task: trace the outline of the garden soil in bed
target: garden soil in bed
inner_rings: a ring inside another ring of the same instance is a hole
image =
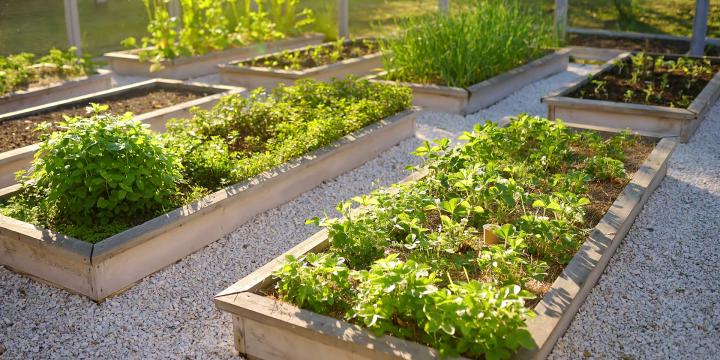
[[[689,50],[689,42],[680,40],[646,39],[637,39],[609,36],[585,34],[569,34],[569,45],[610,49],[617,49],[649,52],[663,54],[686,54]],[[705,51],[706,56],[716,56],[720,55],[720,47],[707,45]]]
[[[39,142],[41,133],[33,130],[44,121],[51,124],[50,130],[57,130],[57,123],[63,120],[63,115],[72,116],[81,116],[86,114],[86,107],[91,103],[88,102],[25,117],[7,120],[0,122],[0,139],[4,139],[0,144],[0,153]],[[96,102],[110,106],[109,110],[114,113],[120,113],[131,112],[135,114],[141,114],[189,101],[209,95],[208,93],[177,89],[156,89],[137,89],[118,95],[91,102]]]
[[[369,40],[356,40],[343,43],[341,47],[337,58],[333,58],[329,55],[335,50],[335,44],[327,44],[315,46],[299,50],[279,53],[278,55],[271,55],[243,61],[237,63],[238,66],[262,67],[274,69],[280,69],[303,70],[331,64],[376,53],[380,50],[379,49],[376,42]],[[320,47],[330,50],[327,52],[320,52],[318,56],[312,56],[313,52]],[[288,55],[297,56],[300,58],[296,61],[292,61]]]

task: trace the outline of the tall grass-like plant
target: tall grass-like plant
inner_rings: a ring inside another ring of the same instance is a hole
[[[516,0],[478,0],[471,6],[467,6],[456,13],[429,16],[413,19],[404,20],[402,24],[403,30],[398,36],[381,42],[385,54],[384,63],[389,79],[410,82],[466,87],[497,75],[544,55],[550,47],[555,45],[551,19],[545,15],[537,4]]]

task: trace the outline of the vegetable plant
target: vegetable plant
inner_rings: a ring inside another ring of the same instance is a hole
[[[82,57],[75,55],[75,48],[70,48],[66,51],[53,48],[45,55],[39,58],[30,53],[22,53],[0,57],[0,96],[22,89],[34,84],[46,84],[62,80],[90,75],[94,73],[97,65],[92,61],[88,55]]]
[[[556,44],[551,21],[536,4],[529,4],[525,1],[477,0],[472,6],[464,7],[462,11],[407,20],[402,23],[403,31],[397,36],[380,42],[384,55],[384,66],[388,72],[387,79],[409,82],[464,87],[477,83],[507,71],[544,55]]]
[[[593,132],[574,132],[558,122],[522,115],[503,129],[489,122],[461,136],[464,144],[453,148],[448,140],[426,143],[414,152],[425,160],[419,167],[428,172],[422,179],[358,197],[337,206],[340,217],[308,220],[328,229],[329,249],[321,254],[310,254],[300,258],[290,257],[273,275],[278,279],[275,296],[305,308],[364,326],[378,335],[389,334],[419,342],[437,348],[442,356],[464,356],[489,359],[508,358],[520,347],[534,347],[524,322],[534,314],[527,305],[540,296],[582,244],[595,221],[587,212],[597,201],[606,210],[619,192],[618,186],[628,182],[625,154],[629,151],[649,152],[636,137],[623,134],[606,139]],[[491,223],[500,243],[491,244],[483,242],[483,226]]]
[[[570,96],[589,99],[605,100],[652,105],[687,108],[720,68],[720,65],[712,63],[709,58],[700,58],[680,57],[676,59],[668,59],[663,56],[654,56],[639,52],[624,60],[616,61],[613,69],[597,76],[590,76],[590,81]]]
[[[277,55],[269,55],[245,61],[239,63],[238,66],[244,66],[265,67],[286,70],[299,70],[331,64],[348,59],[355,58],[374,53],[379,50],[377,44],[374,40],[367,39],[347,41],[343,38],[341,38],[332,43],[315,46],[299,50],[286,50]]]
[[[264,10],[263,1],[243,0],[180,0],[181,17],[172,17],[168,8],[169,0],[143,0],[148,18],[148,35],[139,40],[131,37],[124,40],[123,45],[130,47],[140,46],[139,55],[141,60],[151,62],[151,70],[163,69],[162,61],[174,59],[181,56],[201,55],[210,52],[257,42],[279,39],[299,33],[303,28],[313,23],[314,19],[312,11],[308,9],[297,12],[298,0],[270,0],[270,13]]]

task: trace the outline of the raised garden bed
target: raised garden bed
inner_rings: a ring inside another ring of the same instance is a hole
[[[339,140],[305,153],[277,166],[269,166],[267,171],[247,173],[256,174],[229,186],[208,187],[209,195],[194,198],[192,202],[93,243],[66,236],[56,231],[5,216],[0,215],[0,263],[20,273],[99,301],[130,287],[139,280],[175,262],[226,235],[256,215],[286,202],[324,182],[360,165],[402,140],[414,134],[417,110],[409,109],[384,119],[349,119],[371,123],[358,131],[339,133]],[[226,98],[212,110],[196,113],[192,123],[180,121],[167,134],[177,136],[182,129],[191,126],[205,126],[204,119],[216,119],[227,111],[231,104],[246,104],[246,100],[236,95]],[[254,159],[250,171],[262,161],[271,161],[284,155],[268,148]],[[9,203],[23,191],[18,185],[0,191],[0,197]],[[236,111],[244,111],[249,123],[267,103],[261,103],[252,112],[243,105]],[[331,134],[323,132],[315,135],[307,134],[305,141],[322,141]],[[216,156],[217,152],[199,154],[201,150],[192,150],[188,156]],[[175,142],[181,151],[197,145]],[[409,104],[409,90],[403,102]],[[323,121],[325,116],[315,115],[318,121]],[[272,142],[294,141],[283,138]],[[183,184],[190,181],[190,177],[184,177]],[[300,90],[304,94],[311,84]],[[372,111],[379,111],[378,107],[372,105]],[[207,179],[205,173],[197,179]],[[241,165],[233,162],[235,170]],[[261,157],[266,153],[274,158]],[[202,161],[201,166],[210,165]]]
[[[219,66],[221,82],[225,84],[242,86],[251,89],[259,87],[273,88],[280,83],[291,85],[295,83],[298,79],[309,78],[322,81],[327,81],[333,78],[342,78],[348,75],[367,75],[382,67],[382,55],[379,51],[377,43],[371,39],[344,40],[339,43],[329,43],[308,46],[301,49],[279,52],[250,59],[236,61]]]
[[[151,72],[151,63],[141,61],[138,54],[142,49],[105,53],[105,57],[114,72],[121,75],[155,77],[160,77],[176,79],[187,79],[207,75],[217,72],[217,65],[224,64],[240,58],[247,58],[284,49],[294,49],[305,46],[322,43],[324,36],[320,34],[310,34],[304,36],[256,44],[214,52],[199,56],[185,57],[176,58],[171,61],[162,61],[162,70]]]
[[[331,247],[328,230],[324,229],[218,294],[215,299],[216,307],[232,315],[234,344],[240,354],[255,359],[315,359],[319,358],[397,359],[434,359],[442,357],[438,350],[410,340],[388,335],[378,335],[359,325],[304,309],[279,300],[276,287],[279,272],[292,279],[300,279],[289,266],[290,256],[300,260],[310,253],[324,253]],[[587,296],[650,195],[664,177],[668,159],[677,144],[674,139],[666,138],[659,141],[643,163],[641,159],[635,159],[641,164],[626,186],[617,190],[620,194],[601,218],[586,240],[544,294],[541,300],[532,307],[537,316],[527,320],[525,324],[535,346],[532,350],[520,351],[511,356],[520,359],[540,359],[547,356],[556,340],[560,337]],[[421,181],[427,176],[427,171],[418,171],[405,180],[405,185]],[[352,275],[355,282],[373,281],[375,274],[371,269],[371,275],[362,272]],[[325,288],[330,288],[333,294],[340,294],[336,280],[326,280]],[[347,269],[343,263],[335,264],[334,259],[330,268],[337,265],[336,272],[327,275],[329,279]],[[403,321],[381,318],[377,321],[393,322],[392,329],[408,325]],[[333,222],[327,225],[340,235],[343,222]],[[319,285],[300,281],[308,286],[307,291],[301,298],[310,299],[313,295],[309,287]],[[458,283],[468,276],[467,271],[452,275]],[[398,269],[387,280],[403,276],[403,270]],[[421,308],[405,311],[402,316],[411,316]],[[316,299],[311,303],[322,307],[322,300]],[[327,295],[338,302],[342,296]],[[380,292],[393,292],[393,286],[384,289]],[[366,309],[353,307],[355,314]],[[342,317],[345,312],[334,312],[335,316]],[[322,265],[312,264],[307,267],[316,266],[319,272]],[[403,191],[397,187],[387,193]],[[508,357],[510,353],[500,353],[499,357]],[[347,262],[356,262],[357,258],[348,258]],[[365,210],[361,209],[349,212],[356,214]],[[379,307],[392,306],[387,301]],[[385,264],[389,268],[395,266],[392,262]],[[332,309],[335,303],[324,303]],[[411,297],[423,297],[418,293]],[[362,217],[353,221],[364,221]],[[484,243],[489,244],[487,235]],[[356,275],[365,280],[357,280]],[[432,311],[426,308],[423,313]],[[356,318],[361,325],[363,320]]]
[[[548,118],[553,119],[562,119],[573,126],[608,131],[619,131],[628,129],[638,134],[658,137],[679,136],[681,142],[687,142],[692,136],[706,114],[720,95],[720,64],[717,59],[692,58],[673,55],[645,55],[645,60],[639,60],[643,53],[625,53],[606,63],[594,76],[581,79],[565,88],[544,97],[541,101],[548,105]],[[633,64],[633,59],[643,63],[642,67]],[[688,60],[701,64],[708,63],[704,65],[689,65]]]
[[[410,83],[401,82],[401,84],[408,86],[413,89],[413,104],[422,107],[426,110],[459,114],[469,114],[492,105],[525,86],[552,75],[565,70],[569,60],[569,50],[561,49],[512,70],[466,88]],[[375,81],[388,82],[381,78],[386,74],[382,73],[371,77]]]
[[[4,96],[0,97],[0,115],[49,103],[108,89],[112,87],[111,71],[103,69],[97,69],[97,74],[88,76],[71,79],[63,82],[43,86],[31,87],[26,90],[19,90]]]
[[[100,103],[110,105],[110,111],[119,113],[132,112],[136,114],[138,119],[149,124],[154,131],[162,132],[165,128],[165,123],[168,119],[186,117],[190,115],[189,110],[193,107],[209,108],[225,95],[241,92],[245,89],[226,86],[195,83],[183,83],[177,80],[161,79],[154,79],[98,92],[6,114],[0,116],[0,137],[8,140],[0,144],[0,188],[16,183],[14,173],[19,170],[28,168],[38,147],[36,143],[40,134],[33,130],[44,121],[53,124],[63,120],[63,115],[85,115],[85,108],[91,103]]]

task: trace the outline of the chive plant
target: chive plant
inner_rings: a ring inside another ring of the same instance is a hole
[[[545,15],[537,4],[514,0],[477,0],[470,6],[466,6],[456,13],[436,15],[404,20],[403,25],[404,30],[398,36],[381,42],[385,55],[384,64],[388,72],[387,79],[411,82],[462,87],[466,87],[502,73],[543,55],[556,44],[550,19]]]

